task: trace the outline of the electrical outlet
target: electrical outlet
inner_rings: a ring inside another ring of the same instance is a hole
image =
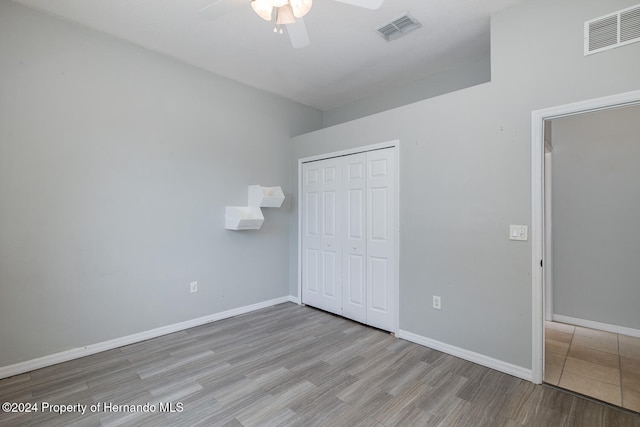
[[[198,290],[198,282],[196,281],[190,283],[190,292],[193,293],[197,292]]]
[[[436,309],[440,310],[441,308],[441,297],[439,296],[433,296],[433,308]]]

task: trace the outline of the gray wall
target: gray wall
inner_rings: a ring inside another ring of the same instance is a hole
[[[552,183],[554,310],[556,314],[621,326],[640,329],[640,229],[637,223],[640,216],[640,107],[629,107],[553,120],[553,178]]]
[[[490,56],[487,57],[440,72],[423,79],[407,84],[399,84],[393,87],[382,88],[376,93],[370,96],[324,112],[323,117],[323,126],[327,127],[353,120],[432,97],[491,81],[491,65]]]
[[[265,209],[265,225],[258,232],[235,232],[224,230],[224,205],[246,205],[248,184],[281,185],[289,197],[290,136],[321,127],[321,112],[237,84],[110,37],[41,14],[4,0],[0,4],[0,367],[41,356],[288,295],[288,229],[292,203],[287,199],[281,209]],[[189,281],[199,281],[199,293],[189,294]]]
[[[433,98],[294,138],[292,171],[296,171],[296,158],[396,139],[400,139],[400,327],[404,330],[529,369],[532,365],[532,319],[531,242],[508,241],[508,224],[531,224],[531,111],[582,100],[638,89],[640,85],[640,43],[587,57],[583,57],[583,25],[585,21],[634,4],[637,0],[564,0],[529,0],[492,17],[492,82]],[[442,311],[431,309],[431,295],[442,296]],[[297,256],[296,240],[292,238],[292,266]],[[289,288],[293,295],[298,293],[294,276]],[[298,226],[292,225],[292,235]]]

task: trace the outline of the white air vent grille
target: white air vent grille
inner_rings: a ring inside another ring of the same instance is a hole
[[[601,17],[586,22],[584,26],[585,35],[584,54],[587,55],[618,47],[635,42],[640,42],[640,4],[635,6]]]
[[[385,40],[389,41],[394,40],[413,30],[420,28],[421,24],[409,14],[407,13],[392,21],[377,28],[376,30]]]
[[[589,52],[600,49],[615,46],[618,42],[618,21],[617,16],[611,16],[606,18],[591,22],[588,29],[589,41]]]
[[[621,13],[620,18],[620,42],[626,42],[634,40],[640,40],[640,5],[634,8],[634,9]]]

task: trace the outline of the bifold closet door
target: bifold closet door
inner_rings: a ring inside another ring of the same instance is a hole
[[[389,148],[311,162],[302,165],[302,302],[372,326],[391,331],[395,330],[396,261],[395,256],[395,215],[396,193],[395,148]]]
[[[386,330],[393,331],[395,323],[396,297],[396,243],[395,239],[396,211],[396,149],[385,149],[367,152],[366,160],[367,164],[366,189],[367,206],[366,210],[367,262],[367,324]]]
[[[337,314],[342,314],[342,287],[341,282],[342,244],[341,240],[342,230],[341,218],[342,206],[341,200],[342,170],[340,158],[334,158],[303,164],[302,237],[302,263],[303,303]]]
[[[343,173],[343,211],[342,215],[344,220],[342,247],[343,272],[342,277],[342,298],[343,316],[367,324],[367,271],[366,208],[366,153],[362,153],[342,157]]]

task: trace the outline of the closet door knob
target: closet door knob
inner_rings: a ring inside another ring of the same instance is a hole
[[[356,250],[357,249],[357,245],[353,245],[353,249]]]

